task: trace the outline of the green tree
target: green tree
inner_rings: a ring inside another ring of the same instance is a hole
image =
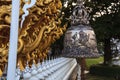
[[[104,46],[104,64],[109,64],[107,63],[111,62],[112,58],[111,43],[111,38],[119,38],[120,30],[119,31],[120,27],[120,2],[116,0],[99,0],[98,2],[94,2],[94,6],[92,7],[91,16],[92,20],[91,18],[91,24],[93,27],[95,31],[97,38],[98,42],[103,42]],[[91,1],[93,2],[95,0]],[[98,16],[96,15],[99,14]]]

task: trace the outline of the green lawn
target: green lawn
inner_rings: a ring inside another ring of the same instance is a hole
[[[86,59],[86,65],[87,69],[89,69],[91,65],[102,63],[103,63],[103,57],[99,57],[101,58],[91,59]],[[97,76],[89,74],[87,74],[86,77],[87,79],[85,80],[116,80],[110,77],[107,77]]]
[[[116,80],[114,78],[110,77],[106,77],[98,76],[87,74],[86,76],[86,80]]]
[[[103,57],[98,57],[100,58],[90,59],[86,59],[86,66],[88,70],[90,66],[96,64],[103,63]]]

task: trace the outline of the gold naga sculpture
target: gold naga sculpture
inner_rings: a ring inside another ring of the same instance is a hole
[[[68,25],[61,26],[61,22],[60,11],[62,7],[60,0],[36,0],[36,3],[32,7],[27,9],[29,13],[25,18],[25,19],[22,24],[19,25],[18,48],[17,61],[19,64],[21,69],[25,69],[24,68],[27,60],[30,64],[33,60],[37,61],[38,59],[42,59],[46,57],[49,49],[50,49],[50,45],[56,41],[56,40],[60,38],[60,37],[66,29],[66,26]],[[10,30],[11,16],[11,9],[12,5],[11,4],[11,0],[0,0],[0,72],[2,73],[4,69],[5,64],[7,63],[8,57],[9,39]],[[20,5],[20,14],[19,18],[20,24],[22,21],[22,16],[25,14],[22,8],[23,8],[26,3],[24,0],[21,0]],[[27,3],[29,3],[33,0],[29,0],[29,2]]]

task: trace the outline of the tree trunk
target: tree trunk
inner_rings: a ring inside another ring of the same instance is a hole
[[[111,47],[110,42],[110,38],[106,39],[104,41],[104,64],[105,64],[107,65],[111,63],[112,57]]]

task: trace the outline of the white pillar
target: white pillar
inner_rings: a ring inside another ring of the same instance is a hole
[[[15,80],[16,67],[17,53],[17,49],[18,37],[18,33],[19,19],[19,6],[20,2],[19,1],[21,0],[12,0],[12,11],[11,20],[10,35],[10,44],[9,49],[8,64],[7,79],[8,80]]]

